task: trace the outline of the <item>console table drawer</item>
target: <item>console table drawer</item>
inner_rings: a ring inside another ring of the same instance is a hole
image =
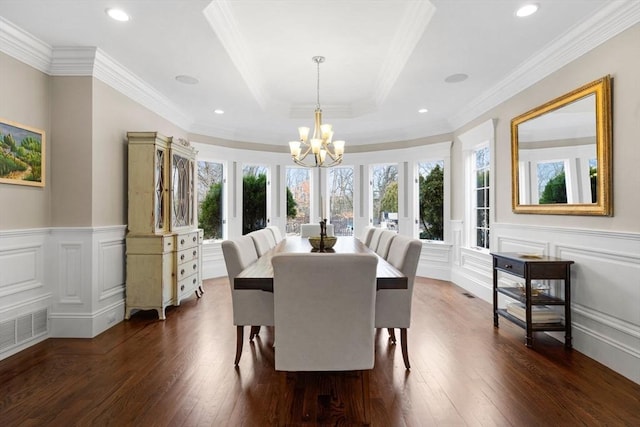
[[[502,271],[521,277],[524,277],[525,273],[525,263],[521,262],[511,259],[495,256],[495,268]]]

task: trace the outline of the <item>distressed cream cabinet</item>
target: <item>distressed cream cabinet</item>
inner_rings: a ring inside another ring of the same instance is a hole
[[[166,306],[179,305],[182,300],[194,294],[199,298],[202,292],[201,253],[203,236],[196,223],[196,152],[186,141],[164,136],[156,132],[128,132],[128,231],[126,239],[126,307],[125,318],[129,319],[133,310],[157,310],[159,318],[164,320]]]

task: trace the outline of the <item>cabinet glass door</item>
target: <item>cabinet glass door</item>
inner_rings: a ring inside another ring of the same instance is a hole
[[[172,182],[173,186],[172,191],[172,227],[181,227],[192,226],[194,221],[193,208],[193,162],[189,159],[174,153],[172,159]]]
[[[165,150],[157,148],[155,154],[154,186],[155,185],[154,209],[155,227],[156,231],[165,229],[166,184],[165,173]]]

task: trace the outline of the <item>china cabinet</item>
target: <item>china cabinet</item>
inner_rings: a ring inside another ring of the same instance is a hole
[[[182,300],[194,294],[199,297],[202,291],[201,258],[202,230],[197,229],[196,214],[196,158],[196,152],[186,141],[164,136],[156,132],[128,132],[128,231],[126,239],[126,319],[130,318],[133,310],[157,310],[159,318],[164,320],[166,306],[179,305]]]

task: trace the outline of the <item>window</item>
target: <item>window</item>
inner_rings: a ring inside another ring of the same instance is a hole
[[[214,162],[198,161],[198,189],[197,196],[199,217],[198,215],[199,227],[203,229],[205,239],[223,239],[223,224],[224,220],[223,207],[224,178],[223,173],[223,164]]]
[[[293,234],[299,235],[300,231],[300,224],[310,223],[310,169],[291,167],[287,167],[286,170],[287,221],[286,226],[286,235]]]
[[[243,208],[242,217],[242,221],[243,235],[259,229],[265,228],[267,224],[267,174],[268,170],[265,166],[257,165],[245,165],[243,168],[243,197],[242,204]]]
[[[565,177],[565,166],[564,161],[559,161],[553,162],[541,162],[537,164],[538,204],[544,204],[567,203],[567,187]]]
[[[488,146],[483,146],[473,151],[473,175],[475,178],[474,188],[475,196],[475,214],[472,219],[475,232],[475,246],[479,248],[489,249],[489,236],[490,226],[489,222],[490,206],[489,192],[490,186],[489,182],[490,174],[490,152]]]
[[[419,235],[420,239],[444,241],[444,160],[418,163],[419,187]]]
[[[329,221],[334,227],[334,232],[336,236],[353,236],[353,216],[354,176],[353,168],[349,167],[334,167],[329,170],[328,181],[330,196],[329,203],[330,216]]]
[[[384,164],[371,167],[371,195],[372,205],[371,209],[372,215],[372,225],[376,227],[397,230],[398,222],[398,168],[396,164]]]

